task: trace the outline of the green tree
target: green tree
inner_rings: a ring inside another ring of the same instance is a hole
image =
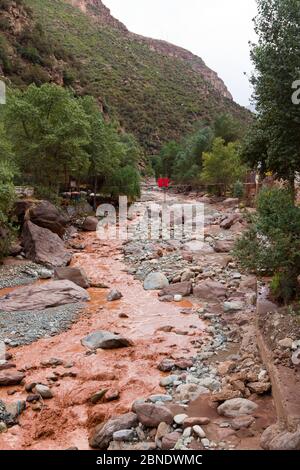
[[[273,172],[280,178],[287,180],[292,188],[294,187],[295,174],[300,168],[300,106],[294,105],[291,98],[293,93],[292,85],[295,80],[299,79],[300,65],[299,59],[300,53],[300,15],[299,0],[257,0],[258,14],[255,20],[255,29],[258,36],[258,44],[252,46],[251,57],[256,69],[251,81],[254,87],[254,97],[261,127],[264,134],[264,139],[267,143],[267,152],[262,153],[261,158],[264,162],[264,167]]]
[[[242,180],[246,173],[246,167],[241,162],[238,150],[238,145],[234,143],[225,144],[224,140],[220,138],[216,138],[213,143],[212,150],[211,152],[207,152],[203,154],[203,167],[200,178],[202,182],[210,186],[212,191],[219,195],[225,195],[227,190],[234,185],[236,181]]]
[[[85,112],[78,101],[73,97],[69,91],[53,84],[45,84],[39,88],[35,85],[31,85],[24,91],[15,91],[9,94],[4,117],[7,134],[13,144],[13,148],[18,158],[18,163],[22,173],[30,176],[35,183],[49,187],[57,192],[61,183],[67,185],[70,173],[76,177],[86,174],[89,164],[89,156],[85,148],[90,141],[90,125]]]
[[[241,123],[235,119],[229,114],[224,113],[218,116],[215,120],[213,128],[215,137],[219,137],[223,139],[227,143],[236,141],[241,138],[242,132]]]

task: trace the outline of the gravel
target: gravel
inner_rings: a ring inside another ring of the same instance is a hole
[[[0,266],[0,289],[30,284],[40,278],[44,278],[45,267],[31,262],[16,265]]]

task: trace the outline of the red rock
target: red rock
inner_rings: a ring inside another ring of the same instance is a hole
[[[135,405],[135,411],[137,415],[138,419],[143,425],[147,427],[154,428],[158,426],[161,422],[165,422],[167,424],[172,424],[173,420],[173,413],[166,407],[148,403],[143,403]]]
[[[9,369],[14,368],[16,368],[16,365],[12,363],[8,362],[4,362],[6,363],[0,364],[0,371]]]
[[[184,429],[190,427],[196,426],[199,425],[199,426],[206,425],[210,423],[210,419],[207,417],[188,417],[190,418],[186,418],[183,423],[183,427]]]
[[[22,373],[18,372],[11,373],[13,372],[1,372],[0,375],[0,386],[7,386],[16,385],[20,384],[25,377],[26,376]]]
[[[165,435],[162,439],[161,449],[164,450],[169,450],[173,449],[180,438],[181,436],[181,434],[177,432],[172,432],[172,433]]]
[[[173,295],[178,295],[187,296],[191,294],[192,288],[192,284],[189,280],[184,282],[179,282],[171,285],[163,289],[158,293],[159,297]]]
[[[204,280],[195,286],[193,290],[194,296],[201,299],[206,300],[217,300],[223,297],[225,297],[226,291],[226,287],[222,284],[218,282],[210,280]]]

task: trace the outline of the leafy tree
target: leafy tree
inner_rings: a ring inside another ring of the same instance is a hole
[[[251,57],[256,69],[251,81],[254,87],[254,97],[259,118],[260,129],[263,133],[263,140],[267,142],[267,152],[262,152],[261,159],[265,168],[273,172],[280,178],[287,180],[292,188],[294,187],[295,173],[300,169],[300,107],[292,103],[292,83],[299,78],[300,34],[300,9],[298,0],[257,0],[258,8],[258,14],[255,20],[255,28],[258,35],[258,44],[252,46]],[[256,149],[257,140],[253,145]]]
[[[174,141],[170,141],[161,148],[160,154],[156,157],[157,161],[154,161],[154,166],[156,177],[172,177],[174,168],[179,151],[180,147],[178,143]]]
[[[225,195],[228,188],[232,186],[237,181],[242,179],[246,172],[246,167],[241,162],[238,150],[238,147],[236,143],[229,143],[227,146],[222,138],[216,138],[213,143],[212,150],[211,152],[207,152],[203,154],[203,169],[200,177],[202,182],[211,186],[213,192],[214,192],[218,195]]]
[[[20,169],[25,174],[30,175],[34,182],[58,190],[60,183],[68,184],[68,176],[72,174],[78,176],[86,174],[89,164],[89,157],[85,147],[90,142],[90,125],[83,109],[75,98],[67,90],[55,85],[45,84],[39,88],[34,85],[29,86],[25,91],[15,91],[8,96],[8,101],[5,107],[5,124],[7,133],[13,145],[14,150],[17,156]]]
[[[213,129],[215,137],[219,137],[223,139],[227,143],[236,141],[241,138],[242,130],[240,122],[235,119],[229,114],[224,113],[218,116],[215,120]]]
[[[235,249],[235,255],[238,259],[242,267],[257,274],[270,275],[275,276],[271,285],[275,299],[287,302],[293,298],[298,293],[299,287],[297,278],[300,273],[300,209],[294,206],[294,202],[290,192],[285,189],[274,188],[262,190],[259,196],[257,206],[257,213],[252,217],[250,226],[241,239],[237,243]]]

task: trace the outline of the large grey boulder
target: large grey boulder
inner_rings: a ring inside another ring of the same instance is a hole
[[[160,291],[159,296],[171,295],[176,296],[174,295],[188,296],[191,294],[192,290],[192,282],[190,281],[183,281],[185,282],[181,282],[173,284],[172,284],[165,288]]]
[[[93,232],[97,231],[97,228],[99,221],[97,217],[89,216],[84,220],[83,226],[83,230],[89,232]]]
[[[0,310],[9,312],[22,311],[41,310],[67,304],[71,304],[79,302],[84,302],[90,300],[89,294],[83,289],[72,282],[67,280],[63,281],[51,281],[47,283],[19,288],[0,298]]]
[[[34,224],[30,221],[26,221],[23,227],[22,236],[22,242],[24,249],[27,258],[37,263],[43,264],[50,267],[60,267],[65,266],[71,261],[71,254],[67,251],[61,238],[56,234],[45,228],[40,227]]]
[[[213,300],[217,301],[222,298],[225,297],[226,293],[226,287],[222,284],[216,281],[210,280],[203,280],[196,285],[193,290],[194,296],[201,299],[202,300]]]
[[[85,289],[89,288],[90,287],[88,279],[86,274],[83,269],[75,267],[59,267],[61,268],[56,268],[54,272],[55,278],[59,280],[69,280],[73,282],[77,285]]]
[[[164,288],[169,286],[169,282],[166,276],[162,273],[158,272],[153,272],[155,273],[151,273],[145,278],[144,283],[144,289],[147,290],[155,290],[164,289]]]
[[[162,422],[167,423],[165,424],[171,425],[173,421],[173,413],[169,409],[164,406],[148,403],[137,404],[134,408],[140,423],[147,427],[154,428],[158,426]]]
[[[132,342],[125,338],[120,335],[115,334],[108,331],[98,331],[92,333],[81,340],[82,345],[86,347],[91,350],[100,349],[114,349],[132,346]]]
[[[234,418],[239,416],[252,414],[258,407],[258,405],[251,401],[246,399],[240,398],[233,398],[235,399],[228,400],[218,407],[218,413],[223,416],[230,418]]]

